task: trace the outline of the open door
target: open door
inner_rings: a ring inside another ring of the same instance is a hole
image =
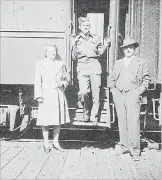
[[[110,1],[104,0],[94,0],[92,4],[92,0],[75,0],[74,3],[74,10],[75,26],[75,34],[79,34],[78,23],[78,17],[83,16],[83,17],[87,16],[90,19],[91,27],[90,31],[95,34],[99,36],[101,39],[101,43],[103,43],[103,39],[107,36],[109,21],[109,11]],[[107,66],[108,62],[107,55],[110,53],[105,52],[105,53],[100,60],[100,62],[102,69],[101,82],[100,101],[100,115],[99,126],[105,126],[110,128],[111,127],[111,123],[110,108],[109,94],[107,86],[107,71],[108,73]],[[78,84],[76,68],[77,64],[76,62],[72,62],[72,75],[73,85],[75,88],[77,93],[78,89]],[[86,125],[91,125],[86,122],[83,122],[82,110],[80,106],[76,111],[76,116],[74,120],[74,124],[79,124],[78,121],[81,122],[81,121],[84,123],[81,124]]]

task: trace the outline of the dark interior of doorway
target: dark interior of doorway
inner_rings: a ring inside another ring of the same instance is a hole
[[[107,36],[107,28],[109,24],[109,16],[110,0],[74,0],[74,12],[76,16],[76,31],[78,31],[78,23],[77,21],[78,17],[83,16],[81,17],[86,17],[87,13],[104,13],[104,37]],[[128,12],[128,10],[129,0],[121,0],[119,4],[119,33],[123,36],[121,37],[125,37],[125,27],[126,15]]]
[[[104,32],[103,37],[107,37],[107,30],[109,23],[109,14],[110,4],[110,0],[74,0],[74,4],[75,22],[76,28],[75,26],[76,32],[74,33],[78,34],[79,33],[78,24],[78,17],[86,17],[87,15],[87,13],[104,13]],[[122,42],[121,42],[124,38],[125,34],[125,28],[126,14],[128,11],[128,6],[129,0],[121,0],[119,6],[119,31],[118,29],[120,36],[121,34],[119,41],[120,41],[119,44],[120,46]],[[107,74],[106,69],[107,65],[107,60],[106,51],[100,62],[101,62],[102,72],[102,87],[106,87],[107,85]],[[74,74],[73,81],[75,85],[77,82],[77,78],[75,70],[76,68],[74,63],[74,71],[73,76]],[[119,48],[118,52],[117,59],[119,59],[123,56],[122,55]],[[121,39],[122,37],[122,40]]]
[[[109,23],[109,5],[110,1],[108,0],[75,0],[74,5],[74,12],[76,16],[76,28],[78,32],[78,23],[77,21],[78,17],[86,17],[87,15],[87,13],[104,13],[104,37],[107,36],[107,27]]]
[[[104,13],[104,32],[103,36],[106,37],[107,35],[107,28],[109,24],[109,5],[110,1],[108,0],[75,0],[74,3],[74,11],[76,19],[75,18],[76,30],[76,34],[80,33],[79,32],[78,25],[78,17],[86,17],[87,15],[87,13]],[[100,61],[102,69],[102,86],[106,86],[106,68],[106,51],[102,58],[102,62]],[[74,82],[76,78],[75,66],[74,69]]]

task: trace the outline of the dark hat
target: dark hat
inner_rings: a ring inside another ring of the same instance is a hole
[[[120,48],[126,47],[132,45],[133,45],[137,48],[139,45],[140,44],[136,42],[133,38],[128,37],[124,39],[122,47],[121,45]]]

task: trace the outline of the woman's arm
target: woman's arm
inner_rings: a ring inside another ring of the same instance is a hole
[[[34,99],[38,99],[42,98],[43,100],[43,96],[42,83],[42,79],[41,70],[41,66],[39,62],[36,62],[35,69],[35,74],[34,89]]]
[[[64,63],[61,70],[62,76],[62,77],[60,81],[58,83],[58,87],[62,89],[63,90],[65,90],[69,84],[70,82],[70,73],[68,72],[67,71],[66,65]]]

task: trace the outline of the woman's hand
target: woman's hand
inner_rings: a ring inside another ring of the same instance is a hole
[[[63,90],[65,90],[65,86],[64,81],[60,81],[60,83],[59,81],[57,85],[58,87],[59,88]]]

